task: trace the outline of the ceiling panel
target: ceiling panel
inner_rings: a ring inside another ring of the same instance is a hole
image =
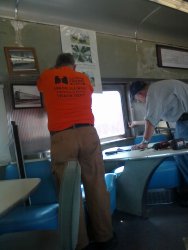
[[[110,0],[96,0],[92,1],[84,0],[9,0],[4,1],[0,0],[0,16],[7,16],[11,18],[15,18],[15,11],[16,1],[18,4],[18,13],[16,17],[20,20],[25,20],[53,24],[61,24],[90,29],[101,32],[140,38],[152,40],[155,37],[159,39],[165,36],[174,37],[172,36],[177,36],[181,39],[188,41],[188,30],[187,26],[188,20],[188,14],[168,8],[146,0],[118,0],[114,1]]]
[[[5,0],[7,1],[0,0],[0,16],[5,17],[14,18],[15,16],[15,7],[16,1],[14,0]]]

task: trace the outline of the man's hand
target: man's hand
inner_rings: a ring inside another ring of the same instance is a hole
[[[131,150],[142,150],[148,147],[148,144],[144,143],[139,143],[141,144],[137,144],[133,146],[132,146]]]

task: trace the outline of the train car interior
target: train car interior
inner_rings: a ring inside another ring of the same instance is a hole
[[[132,82],[139,79],[150,85],[161,80],[176,79],[188,84],[188,0],[121,0],[111,1],[55,0],[8,0],[0,2],[0,135],[0,182],[29,178],[40,178],[40,183],[24,201],[18,203],[10,209],[6,209],[6,213],[2,212],[5,194],[2,187],[0,195],[0,250],[39,250],[64,249],[59,244],[58,226],[59,222],[59,206],[64,207],[58,200],[57,186],[51,168],[50,135],[47,125],[48,121],[43,99],[36,87],[36,82],[40,74],[47,68],[52,68],[59,53],[71,51],[75,58],[77,64],[76,69],[87,74],[94,88],[94,92],[92,96],[92,109],[95,119],[95,127],[99,136],[103,155],[105,171],[105,182],[110,198],[110,210],[113,222],[114,231],[118,240],[117,250],[188,250],[188,198],[186,203],[179,202],[178,191],[183,184],[183,178],[174,155],[169,148],[170,143],[174,138],[176,123],[162,120],[157,124],[150,140],[151,146],[150,151],[144,150],[139,154],[146,154],[141,159],[127,156],[126,160],[117,157],[124,151],[127,155],[131,151],[131,147],[142,142],[145,128],[144,120],[146,112],[146,106],[141,101],[131,99],[129,88]],[[156,157],[154,145],[158,143],[168,143],[169,154]],[[85,195],[82,183],[78,180],[84,205]],[[71,223],[75,232],[76,224]],[[75,250],[71,247],[65,250]]]

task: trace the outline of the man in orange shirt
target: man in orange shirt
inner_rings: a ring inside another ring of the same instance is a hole
[[[85,192],[86,204],[94,240],[97,243],[90,245],[83,214],[83,208],[80,209],[80,217],[78,241],[76,249],[112,249],[117,244],[113,232],[110,211],[109,195],[106,189],[104,177],[104,167],[99,137],[94,126],[94,118],[91,107],[93,88],[88,77],[85,74],[75,71],[75,64],[73,56],[68,53],[58,55],[55,67],[44,71],[41,75],[37,83],[39,91],[43,94],[44,102],[48,117],[48,126],[51,136],[51,147],[52,167],[59,186],[68,160],[78,160],[81,167],[81,177]]]

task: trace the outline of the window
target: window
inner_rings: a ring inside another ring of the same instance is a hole
[[[103,139],[109,137],[121,136],[125,134],[124,119],[121,96],[120,92],[116,90],[104,90],[103,93],[94,93],[92,97],[92,108],[95,118],[95,126],[99,135],[100,139]]]

